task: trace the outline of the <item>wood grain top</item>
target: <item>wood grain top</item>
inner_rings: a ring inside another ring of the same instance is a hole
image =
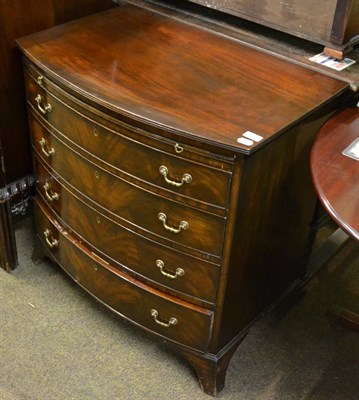
[[[30,59],[43,69],[44,73],[77,96],[92,104],[96,104],[114,114],[127,116],[153,127],[240,151],[251,152],[348,88],[347,84],[248,47],[232,39],[165,15],[123,2],[119,7],[73,22],[62,25],[18,40],[19,47]],[[236,142],[246,130],[263,136],[263,140],[248,147]]]
[[[337,115],[326,123],[320,131],[312,150],[311,159],[311,166],[313,179],[319,198],[323,205],[330,215],[338,224],[343,229],[354,238],[359,241],[359,161],[348,157],[342,154],[343,150],[347,148],[355,139],[359,138],[359,107],[347,109]]]

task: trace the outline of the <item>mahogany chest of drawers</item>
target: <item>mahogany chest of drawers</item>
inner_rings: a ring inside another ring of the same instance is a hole
[[[339,106],[348,90],[348,84],[250,48],[233,39],[188,22],[184,16],[153,6],[124,1],[114,9],[20,39],[18,43],[24,54],[25,79],[37,190],[35,208],[38,241],[33,260],[46,256],[54,260],[82,287],[113,310],[140,327],[160,337],[185,357],[196,368],[202,389],[215,396],[223,386],[226,370],[231,356],[255,319],[304,274],[309,226],[316,198],[310,184],[308,154],[315,134],[325,119]]]

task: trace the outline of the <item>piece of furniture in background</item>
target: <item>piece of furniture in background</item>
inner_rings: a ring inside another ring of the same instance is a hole
[[[14,237],[13,220],[13,215],[20,215],[25,212],[28,205],[27,201],[31,193],[31,187],[33,183],[29,141],[28,134],[26,108],[24,100],[24,93],[20,53],[16,47],[15,41],[17,37],[36,32],[49,27],[111,7],[113,3],[109,0],[31,0],[27,1],[17,0],[0,2],[0,102],[0,267],[8,271],[14,268],[17,263],[16,245]]]
[[[324,51],[328,54],[340,59],[342,58],[345,51],[351,48],[359,42],[359,0],[329,0],[323,1],[301,0],[274,1],[236,0],[190,0],[194,3],[202,4],[206,6],[256,22],[276,29],[282,32],[286,32],[317,43],[320,43],[325,46]]]
[[[319,199],[325,209],[338,226],[354,239],[359,241],[359,161],[342,154],[342,153],[354,140],[359,139],[359,110],[358,106],[353,105],[353,107],[347,108],[333,117],[322,127],[314,144],[311,156],[311,168],[313,180]]]
[[[25,56],[25,76],[36,178],[35,212],[37,227],[37,245],[33,260],[46,256],[55,261],[79,284],[95,297],[128,320],[159,337],[174,348],[194,366],[204,391],[215,396],[222,388],[230,358],[256,319],[300,282],[305,273],[309,226],[316,200],[310,177],[309,154],[316,134],[326,120],[353,97],[359,75],[356,66],[340,75],[313,64],[309,67],[305,47],[285,42],[271,46],[271,53],[239,39],[241,31],[155,2],[121,1],[118,8],[18,40]],[[283,54],[273,54],[276,47],[281,47]],[[266,34],[264,46],[271,45]]]
[[[339,113],[329,120],[321,129],[314,144],[311,155],[311,168],[313,180],[320,202],[329,215],[343,231],[359,243],[359,161],[344,155],[343,152],[350,144],[359,139],[359,104]],[[330,321],[334,324],[342,324],[359,331],[359,315],[352,311],[337,305],[333,305],[329,312]]]

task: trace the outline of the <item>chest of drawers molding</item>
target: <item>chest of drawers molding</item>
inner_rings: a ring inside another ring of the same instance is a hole
[[[37,226],[40,232],[49,232],[45,237],[47,248],[51,249],[51,257],[60,264],[67,273],[80,285],[100,301],[124,317],[148,330],[163,336],[165,331],[166,338],[203,351],[207,349],[210,336],[210,328],[213,316],[213,312],[165,295],[138,281],[113,269],[110,265],[92,253],[83,245],[70,235],[53,218],[41,202],[37,200],[36,215]],[[175,326],[178,324],[193,325],[193,330],[171,330],[169,334],[163,329],[166,324]],[[169,314],[168,321],[163,318],[163,314]],[[159,310],[157,315],[153,315],[152,310]],[[171,318],[175,318],[176,322],[170,324]],[[153,323],[155,317],[157,323]],[[58,245],[54,244],[58,241]]]
[[[204,257],[208,257],[212,254],[219,257],[221,253],[225,224],[225,219],[181,204],[175,203],[151,193],[114,176],[98,166],[88,162],[75,153],[61,146],[54,136],[46,136],[45,146],[50,142],[52,148],[59,153],[64,154],[59,157],[54,156],[51,163],[53,170],[74,188],[88,196],[91,201],[95,202],[103,208],[143,230],[152,232],[156,235],[187,248],[191,247],[202,253]],[[35,145],[40,153],[42,148],[39,144],[45,137],[41,134],[40,138],[35,136]],[[166,216],[163,221],[160,214]],[[77,170],[77,175],[71,172]],[[118,202],[117,198],[121,198],[121,202]]]
[[[18,42],[25,55],[24,68],[36,183],[35,214],[37,229],[37,243],[34,253],[34,262],[45,255],[53,259],[86,290],[113,310],[142,328],[164,339],[194,366],[204,391],[215,396],[224,385],[225,373],[231,356],[257,317],[303,275],[310,221],[315,203],[315,195],[310,183],[309,150],[317,130],[342,101],[347,86],[323,79],[332,88],[321,98],[308,100],[303,93],[303,104],[314,104],[312,112],[289,121],[280,131],[274,131],[252,150],[237,142],[229,147],[229,136],[222,141],[223,129],[217,122],[198,135],[198,115],[193,119],[194,133],[188,131],[190,112],[183,120],[183,130],[178,129],[182,109],[170,117],[149,120],[139,113],[149,114],[145,102],[132,114],[118,107],[117,94],[123,99],[123,92],[114,90],[110,94],[102,77],[97,78],[105,87],[86,85],[101,73],[99,66],[82,81],[70,63],[57,67],[50,41],[61,40],[55,47],[60,53],[70,42],[65,35],[73,29],[98,29],[107,25],[102,15],[64,28],[64,36],[51,31]],[[229,125],[238,117],[230,114],[230,96],[225,92],[226,103],[217,112],[223,112],[223,124]],[[266,97],[276,94],[281,100],[282,90],[266,84]],[[122,16],[120,6],[115,22],[113,30],[120,30]],[[184,94],[172,92],[171,79],[164,81],[175,100]],[[144,18],[140,8],[129,5],[131,19],[137,13]],[[298,110],[301,91],[288,106]],[[144,55],[133,68],[138,71],[147,61]],[[202,65],[192,53],[195,73]],[[294,85],[305,88],[299,77]],[[155,14],[144,14],[150,18],[164,18]],[[193,29],[184,23],[177,29]],[[121,81],[119,76],[112,82],[115,87]],[[217,126],[219,133],[215,138],[213,126]],[[227,39],[225,49],[234,44]],[[257,112],[250,110],[244,119]],[[270,111],[264,114],[270,123]],[[204,102],[198,95],[193,101]],[[206,30],[209,40],[216,40]],[[313,83],[319,79],[313,72]],[[200,122],[205,125],[206,114]]]
[[[60,183],[42,163],[36,160],[35,165],[35,170],[37,178],[37,190],[43,202],[49,202],[49,192],[52,199],[55,195],[58,200],[51,200],[49,206],[62,224],[96,253],[116,266],[135,276],[141,275],[150,279],[152,285],[162,285],[162,290],[169,290],[176,291],[177,297],[185,297],[187,293],[187,300],[211,307],[214,303],[219,272],[219,265],[175,250],[171,247],[166,246],[127,227],[120,224],[79,198],[64,182]],[[182,268],[182,272],[178,272],[177,265],[187,265],[191,268]],[[185,275],[185,279],[179,278]]]
[[[174,141],[163,135],[156,134],[156,129],[152,134],[136,125],[129,125],[119,119],[116,119],[85,103],[73,96],[45,77],[44,71],[39,70],[32,64],[25,60],[25,82],[27,89],[29,101],[34,109],[38,109],[35,98],[40,94],[45,102],[55,103],[59,113],[47,113],[46,120],[52,129],[56,124],[55,130],[80,148],[87,150],[89,155],[93,156],[102,150],[93,138],[99,138],[102,144],[117,146],[119,151],[122,146],[133,151],[136,158],[145,155],[147,150],[151,151],[150,157],[157,159],[153,171],[143,170],[131,164],[129,174],[136,168],[136,176],[143,180],[153,180],[157,179],[154,183],[166,189],[169,187],[157,169],[157,163],[163,153],[168,163],[172,158],[176,163],[176,167],[185,168],[189,161],[197,171],[200,167],[198,182],[193,182],[189,189],[197,192],[188,194],[205,202],[224,207],[227,203],[230,178],[233,168],[234,157],[233,152],[211,153],[211,147],[207,150],[200,150],[203,145],[195,147],[187,145],[185,149],[181,146],[181,142]],[[205,185],[207,179],[211,182],[214,178],[219,186],[218,193],[211,192],[207,194],[206,190],[211,190],[210,184]],[[122,161],[114,159],[111,164],[114,166]],[[152,164],[149,166],[141,165],[145,168],[153,168]],[[182,190],[188,190],[187,186],[183,184]],[[65,119],[59,118],[58,114],[66,116]],[[193,184],[201,186],[193,189]],[[40,75],[41,85],[37,82]],[[124,170],[119,164],[117,168]],[[71,128],[67,125],[71,121]],[[96,155],[101,159],[101,154]],[[111,153],[106,155],[111,158]],[[141,146],[136,146],[139,142]],[[182,194],[186,196],[186,191]]]

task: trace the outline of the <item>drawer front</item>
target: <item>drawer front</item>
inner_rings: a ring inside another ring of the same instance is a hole
[[[103,254],[109,257],[122,266],[135,272],[170,289],[175,290],[207,302],[214,303],[219,272],[219,266],[182,253],[160,245],[116,223],[83,202],[51,176],[49,172],[39,162],[35,162],[35,169],[37,180],[37,190],[54,211],[71,230],[88,242]]]
[[[224,208],[227,203],[229,192],[231,173],[185,159],[188,148],[172,146],[172,155],[156,148],[157,143],[146,138],[147,144],[140,143],[141,137],[132,140],[130,130],[117,125],[116,132],[106,128],[83,115],[80,110],[76,111],[65,104],[47,90],[40,86],[27,73],[26,78],[28,100],[41,116],[45,118],[51,126],[77,145],[96,157],[126,173],[152,184],[174,192],[179,195],[188,197]],[[51,111],[44,114],[42,110],[50,105]],[[35,100],[39,95],[43,100],[39,102]],[[184,152],[177,154],[175,150]]]
[[[99,262],[77,241],[52,219],[51,215],[46,212],[46,208],[37,200],[35,213],[39,238],[43,241],[55,259],[72,278],[95,297],[123,316],[148,330],[180,343],[205,352],[209,339],[213,313],[200,307],[192,306],[188,303],[177,301],[169,296],[164,296],[159,292],[117,272],[109,265],[104,262]]]
[[[208,254],[221,255],[225,224],[225,219],[217,216],[170,201],[127,182],[102,169],[98,166],[88,161],[65,145],[53,135],[48,133],[34,118],[31,124],[33,136],[33,145],[37,153],[42,157],[43,161],[72,186],[95,202],[121,218],[140,228],[172,241]]]

